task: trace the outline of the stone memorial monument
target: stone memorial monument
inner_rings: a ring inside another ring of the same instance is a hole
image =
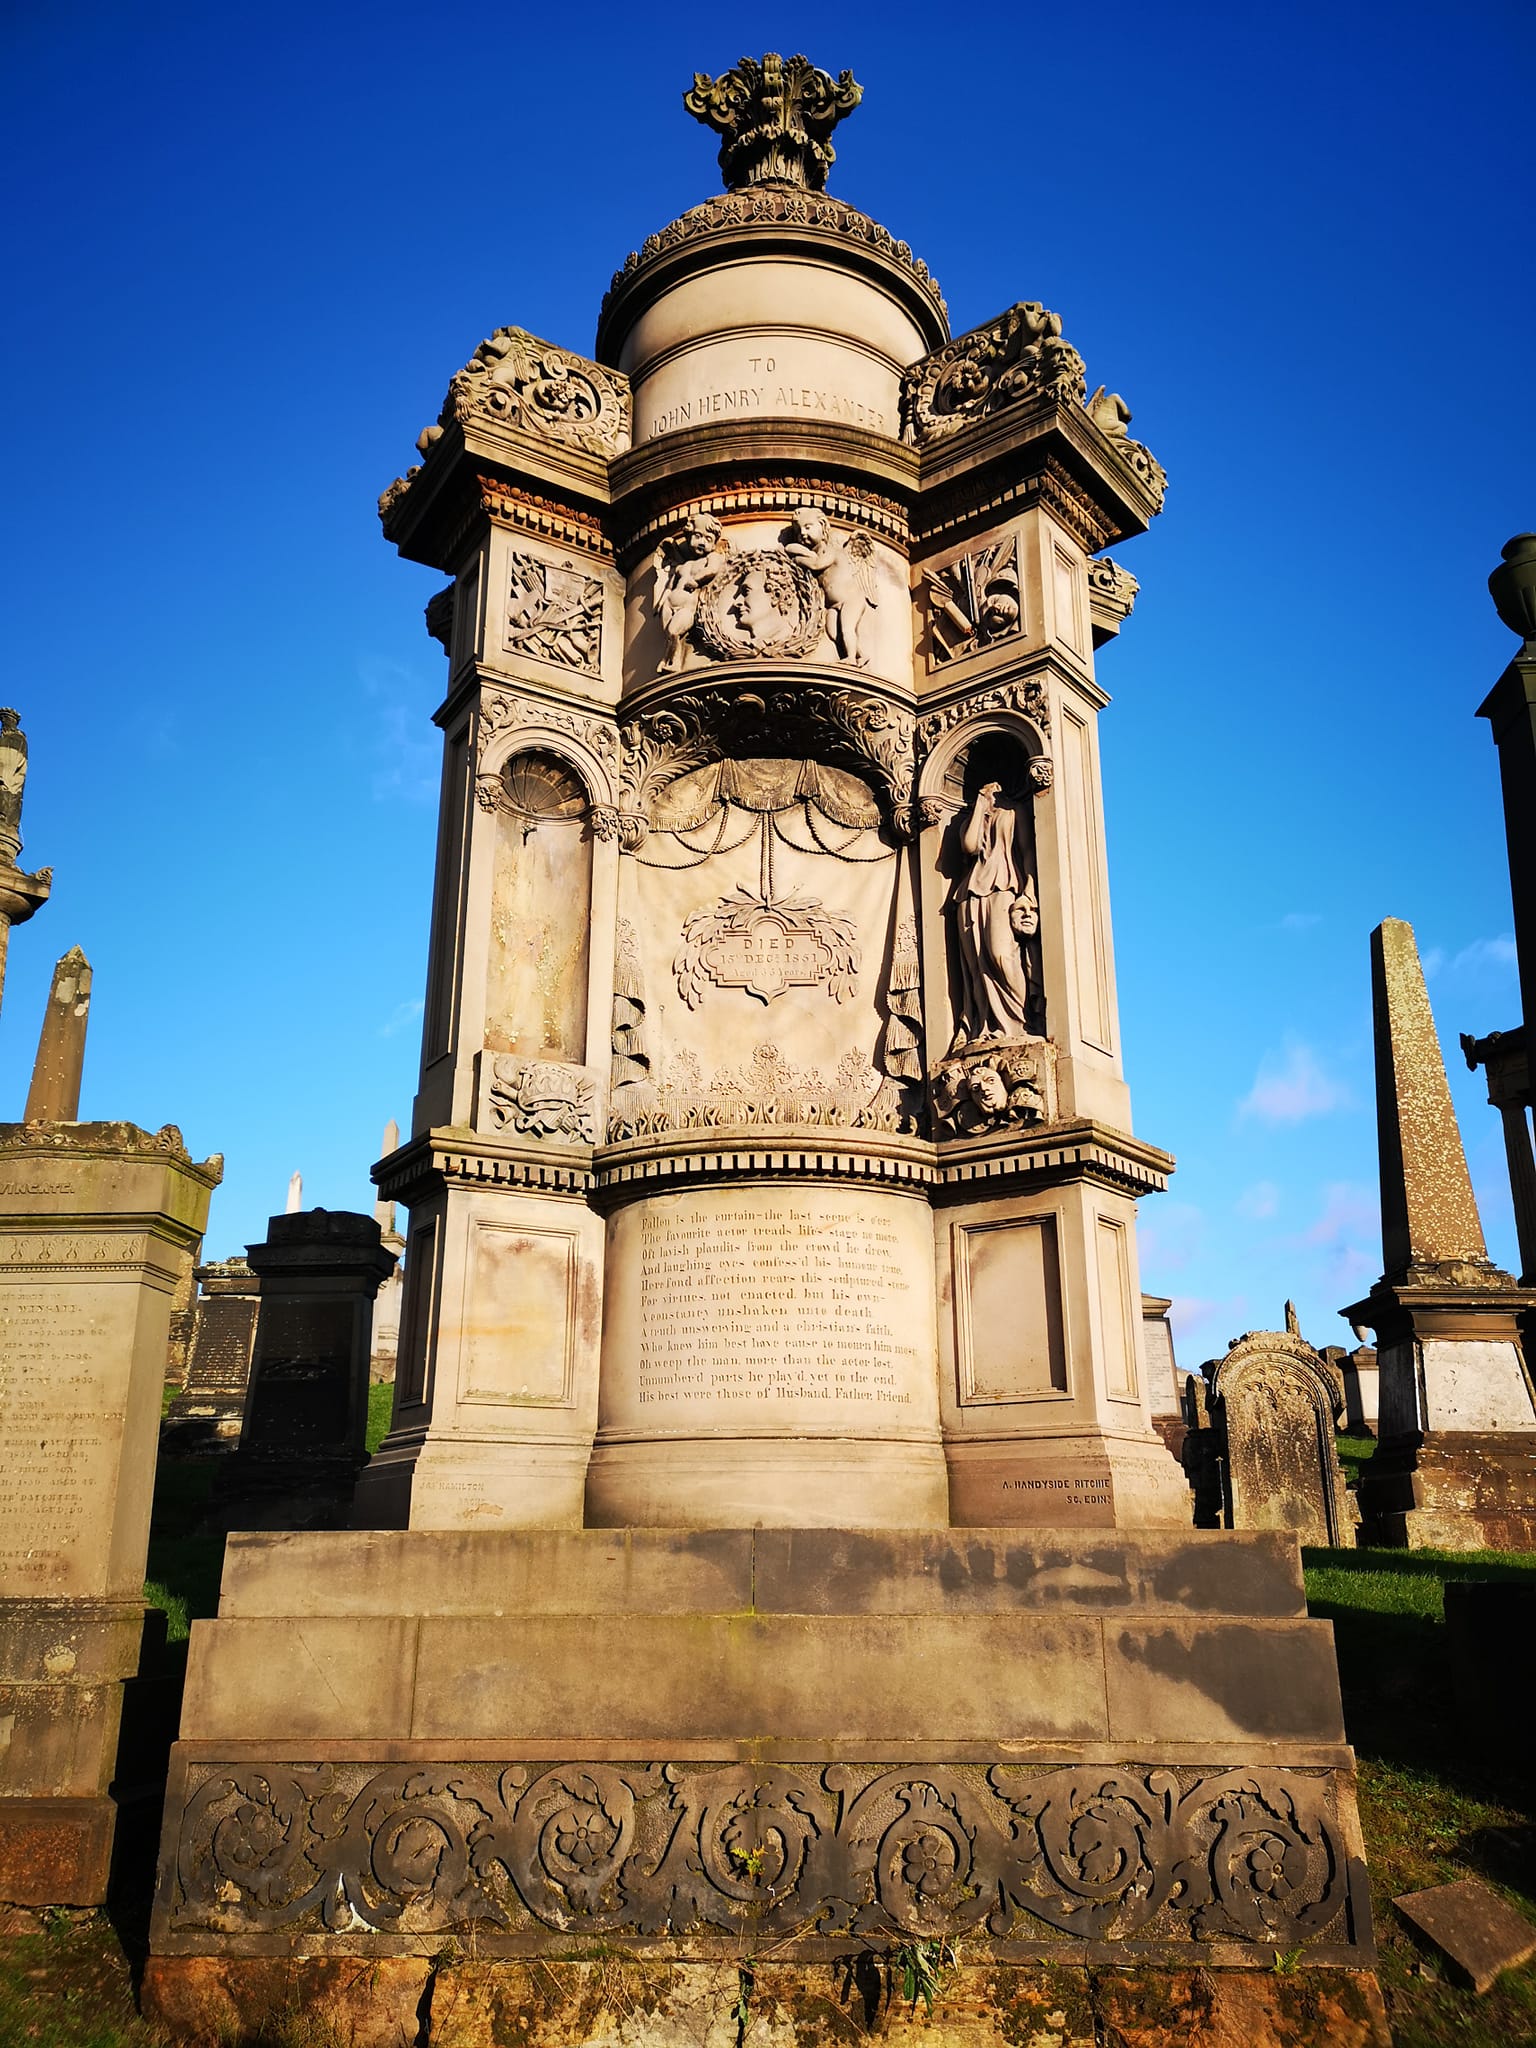
[[[752,1997],[794,2037],[794,1991],[903,1943],[958,1940],[990,1970],[1063,1960],[1247,1967],[1268,1999],[1277,1948],[1359,1973],[1371,1959],[1351,1782],[1328,1630],[1305,1619],[1294,1541],[1190,1531],[1187,1486],[1149,1418],[1135,1213],[1172,1161],[1132,1132],[1116,1009],[1098,757],[1094,651],[1129,615],[1136,583],[1103,553],[1158,513],[1165,476],[1043,306],[1025,301],[955,339],[931,273],[880,225],[824,191],[834,124],[860,100],[855,80],[771,55],[695,81],[684,104],[719,134],[727,188],[651,238],[613,279],[591,359],[508,326],[476,348],[380,509],[388,539],[452,579],[427,610],[448,657],[440,828],[420,1084],[410,1138],[375,1170],[382,1197],[410,1208],[392,1430],[358,1483],[353,1532],[232,1537],[217,1620],[197,1628],[170,1791],[145,2006],[182,2031],[252,2015],[276,1988],[324,2004],[342,1958],[368,1958],[373,1998],[417,2015],[450,1935],[477,1958],[455,1987],[511,2039],[569,2039],[597,1952],[664,1968],[638,2040]],[[542,2008],[520,1958],[577,1957]]]
[[[1488,1258],[1411,925],[1388,919],[1371,935],[1384,1272],[1365,1299],[1340,1311],[1350,1325],[1375,1330],[1379,1382],[1378,1449],[1361,1475],[1362,1542],[1459,1549],[1536,1547],[1536,1405],[1518,1321],[1536,1300]]]
[[[138,1670],[144,1623],[143,1585],[170,1307],[180,1270],[195,1257],[221,1161],[192,1162],[173,1126],[152,1135],[126,1122],[0,1124],[0,1599],[0,1901],[23,1905],[91,1905],[104,1900],[115,1818],[110,1796],[124,1683]]]
[[[32,917],[47,899],[52,885],[52,868],[45,868],[29,874],[19,868],[17,858],[22,848],[21,821],[25,783],[28,769],[28,747],[17,710],[7,707],[0,710],[0,999],[3,995],[10,929]]]

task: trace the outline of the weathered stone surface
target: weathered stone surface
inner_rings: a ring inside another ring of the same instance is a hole
[[[12,1796],[0,1794],[0,1899],[23,1907],[98,1904],[106,1897],[116,1808],[107,1797]]]
[[[57,961],[47,999],[24,1116],[25,1120],[70,1123],[78,1117],[92,978],[92,970],[78,945]]]
[[[261,1284],[244,1259],[231,1259],[198,1266],[194,1272],[199,1291],[193,1310],[187,1364],[180,1391],[169,1406],[162,1431],[162,1444],[181,1453],[232,1450],[238,1445],[247,1400]]]
[[[1222,1476],[1224,1518],[1229,1527],[1288,1530],[1303,1544],[1338,1545],[1350,1539],[1357,1516],[1337,1457],[1335,1434],[1345,1401],[1342,1373],[1290,1328],[1284,1332],[1249,1332],[1207,1369],[1207,1412]]]
[[[125,1683],[138,1669],[144,1626],[142,1594],[170,1304],[196,1249],[220,1163],[193,1166],[170,1126],[155,1137],[128,1125],[0,1125],[0,1545],[0,1898],[20,1904],[95,1904],[105,1896],[114,1815],[106,1793],[114,1777]]]
[[[1500,1973],[1529,1959],[1536,1951],[1536,1926],[1489,1886],[1477,1879],[1468,1879],[1395,1898],[1394,1906],[1452,1960],[1479,1994],[1487,1991]]]
[[[1007,1965],[949,1969],[931,2014],[906,2000],[895,1944],[877,1944],[816,1965],[751,1958],[745,1984],[738,1963],[678,1963],[614,1953],[593,1960],[483,1961],[467,1955],[407,1960],[379,1973],[371,2010],[361,1973],[311,1960],[279,1965],[259,1958],[152,1958],[145,1971],[145,2015],[183,2035],[220,2039],[239,2023],[319,2027],[341,2048],[403,2048],[428,2023],[433,2048],[503,2048],[511,2040],[539,2048],[737,2048],[744,1987],[748,2029],[777,2048],[832,2048],[858,2036],[879,2040],[916,2033],[934,2048],[1202,2048],[1388,2048],[1389,2038],[1375,1980],[1359,1971],[1226,1972],[1133,1968],[1116,1971]],[[408,2005],[416,1986],[418,2018]],[[394,2024],[399,2035],[371,2031]]]
[[[361,1960],[345,1958],[151,1957],[146,1964],[140,2000],[145,2015],[180,2038],[199,2042],[239,2040],[290,2029],[324,2030],[322,2037],[339,2048],[404,2048],[420,2039],[422,2005],[433,1966],[427,1958],[403,1956]]]

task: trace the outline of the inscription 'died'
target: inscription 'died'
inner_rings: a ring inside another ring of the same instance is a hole
[[[882,1221],[851,1208],[820,1211],[790,1203],[775,1216],[753,1209],[684,1208],[643,1219],[641,1242],[641,1297],[638,1397],[642,1405],[686,1403],[690,1410],[739,1402],[767,1415],[792,1403],[801,1418],[820,1404],[899,1413],[913,1401],[907,1375],[919,1354],[904,1335],[912,1292],[902,1238]]]

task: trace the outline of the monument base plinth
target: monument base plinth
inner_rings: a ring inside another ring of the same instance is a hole
[[[111,1798],[16,1798],[0,1796],[0,1902],[30,1908],[58,1906],[85,1907],[100,1905],[106,1900],[117,1811]]]
[[[1536,1436],[1495,1433],[1448,1433],[1383,1442],[1363,1470],[1358,1491],[1361,1516],[1359,1542],[1366,1546],[1470,1550],[1536,1550]]]
[[[125,1685],[140,1671],[146,1612],[140,1603],[21,1599],[0,1601],[0,1726],[6,1733],[0,1752],[0,1902],[24,1906],[101,1904],[106,1897],[116,1809],[107,1792],[117,1774]]]
[[[1095,1432],[1034,1438],[1007,1436],[989,1440],[951,1440],[946,1447],[949,1472],[949,1521],[957,1527],[1128,1528],[1165,1526],[1188,1529],[1193,1521],[1188,1481],[1161,1438],[1151,1434],[1118,1438]]]
[[[885,1948],[811,1966],[751,1958],[739,1963],[683,1963],[627,1958],[487,1962],[416,1955],[364,1965],[308,1956],[279,1962],[242,1956],[149,1958],[140,1993],[145,2014],[176,2035],[226,2040],[264,2021],[274,2030],[301,2012],[350,2040],[409,2040],[427,2015],[434,2048],[485,2048],[485,2043],[620,2040],[645,2048],[687,2040],[705,2048],[732,2048],[748,2027],[792,2048],[841,2048],[851,2039],[908,2038],[916,2012],[899,1941]],[[932,2011],[922,2013],[922,2037],[930,2048],[988,2048],[1023,2042],[1077,2048],[1108,2040],[1137,2043],[1137,2048],[1184,2048],[1190,2041],[1243,2043],[1243,2048],[1387,2048],[1390,2040],[1380,1988],[1368,1970],[1194,1970],[971,1965],[942,1969]]]
[[[831,1966],[871,1984],[896,1951],[932,1941],[961,1945],[979,1999],[1000,1970],[1145,1964],[1162,1971],[1270,1970],[1277,1950],[1332,1969],[1369,1970],[1373,1957],[1354,1789],[1328,1626],[1307,1620],[1295,1541],[1277,1534],[997,1529],[426,1532],[236,1535],[229,1541],[219,1617],[196,1628],[169,1781],[147,2005],[185,2032],[196,1998],[260,2001],[316,1958],[324,1986],[381,1962],[426,1997],[433,1958],[454,1947],[493,1967],[484,1996],[517,2003],[529,1960],[611,1957],[617,1970],[683,1966],[679,2010],[696,2011],[717,1977],[772,1960],[807,2002]],[[530,2012],[531,2043],[568,2038]],[[795,2036],[817,2032],[804,2003]]]

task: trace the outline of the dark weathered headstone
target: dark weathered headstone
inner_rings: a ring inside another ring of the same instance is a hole
[[[232,1451],[239,1443],[247,1401],[261,1284],[243,1258],[200,1265],[195,1272],[200,1291],[195,1307],[184,1385],[168,1409],[162,1432],[162,1446],[180,1453]]]
[[[1489,1886],[1473,1878],[1394,1898],[1395,1907],[1422,1932],[1469,1978],[1478,1995],[1490,1989],[1498,1975],[1536,1955],[1536,1927]]]
[[[249,1384],[238,1450],[221,1489],[225,1518],[232,1526],[301,1527],[334,1526],[346,1518],[356,1476],[364,1461],[374,1296],[395,1265],[394,1254],[383,1249],[378,1221],[362,1214],[316,1209],[271,1217],[267,1241],[247,1247],[249,1267],[260,1289]]]
[[[1536,1693],[1536,1586],[1495,1580],[1448,1581],[1444,1589],[1444,1608],[1449,1662],[1465,1736],[1501,1754],[1522,1754],[1529,1744],[1530,1701]]]

